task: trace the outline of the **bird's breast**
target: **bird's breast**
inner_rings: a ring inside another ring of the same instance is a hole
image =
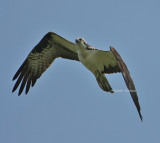
[[[81,54],[78,55],[79,57],[80,62],[89,70],[93,73],[94,73],[98,70],[101,70],[101,65],[100,60],[99,62],[97,57],[96,56],[96,52],[98,51],[94,50],[92,51],[91,49],[90,51],[86,51],[86,54],[85,55]]]

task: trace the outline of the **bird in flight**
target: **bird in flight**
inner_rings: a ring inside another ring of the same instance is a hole
[[[46,70],[52,63],[55,59],[60,57],[63,58],[77,61],[81,62],[84,66],[94,74],[100,88],[105,91],[113,93],[114,91],[110,85],[106,77],[105,78],[105,74],[110,74],[114,73],[121,72],[125,81],[126,85],[130,92],[132,98],[139,114],[141,120],[143,120],[143,118],[140,111],[140,107],[136,90],[132,79],[130,76],[130,74],[126,65],[117,51],[112,47],[110,47],[110,51],[105,51],[99,50],[93,47],[86,43],[86,41],[82,38],[77,38],[74,43],[71,42],[67,40],[53,32],[48,32],[42,39],[33,49],[29,54],[14,76],[13,80],[17,79],[17,80],[14,87],[13,88],[12,92],[14,92],[18,87],[20,84],[20,87],[18,95],[20,95],[25,87],[25,93],[27,94],[31,86],[33,87],[35,84],[37,80]]]

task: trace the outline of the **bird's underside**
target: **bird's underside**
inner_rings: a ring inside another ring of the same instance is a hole
[[[73,43],[52,32],[48,32],[42,39],[33,49],[27,57],[24,62],[13,77],[13,80],[17,79],[15,86],[13,88],[12,92],[14,92],[18,87],[20,84],[20,87],[18,95],[22,93],[23,89],[26,88],[25,93],[27,94],[31,86],[33,87],[35,84],[37,80],[42,74],[52,63],[55,59],[60,57],[63,58],[77,61],[81,62],[84,66],[94,74],[98,83],[99,87],[105,91],[113,93],[114,92],[105,76],[105,74],[109,74],[114,73],[121,72],[123,76],[130,93],[138,112],[141,119],[142,121],[142,116],[140,112],[140,107],[136,90],[134,84],[127,67],[117,51],[112,47],[110,47],[110,51],[104,51],[96,49],[90,46],[81,38],[76,39],[76,43]]]

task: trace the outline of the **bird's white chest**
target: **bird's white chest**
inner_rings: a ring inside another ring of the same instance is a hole
[[[88,69],[93,73],[99,69],[100,65],[100,64],[97,57],[96,56],[97,50],[86,50],[85,53],[83,53],[79,52],[78,55],[80,62]]]

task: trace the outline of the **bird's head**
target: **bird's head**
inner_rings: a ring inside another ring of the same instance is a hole
[[[88,46],[88,45],[84,39],[82,38],[77,38],[75,41],[77,45],[82,46],[80,47],[87,48]]]

